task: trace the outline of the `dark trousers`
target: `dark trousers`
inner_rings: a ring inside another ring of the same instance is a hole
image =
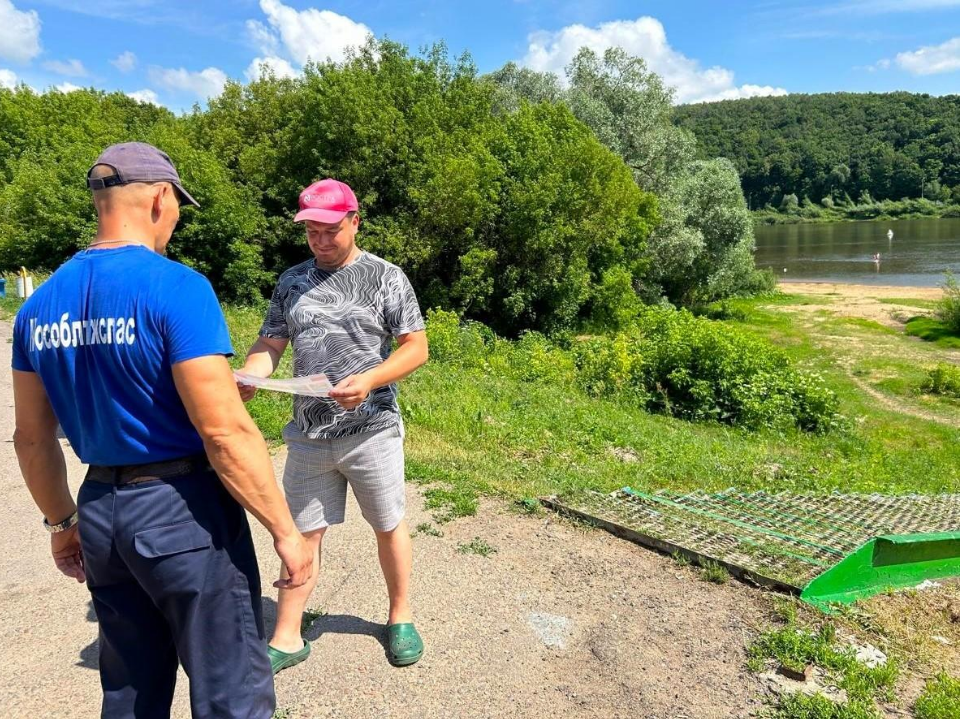
[[[275,710],[275,695],[262,616],[259,571],[246,514],[211,470],[173,478],[123,486],[85,480],[79,492],[80,533],[87,580],[99,624],[99,666],[103,693],[102,718],[169,717],[179,661],[189,678],[192,715],[196,718],[270,718]]]

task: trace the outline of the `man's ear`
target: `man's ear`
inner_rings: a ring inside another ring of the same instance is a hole
[[[161,183],[155,186],[157,189],[153,195],[151,208],[153,220],[157,221],[162,215],[164,203],[170,201],[169,195],[170,189],[166,184]]]

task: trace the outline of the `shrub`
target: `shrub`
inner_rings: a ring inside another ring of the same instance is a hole
[[[954,334],[960,334],[960,287],[952,273],[948,272],[943,286],[944,296],[937,304],[936,309],[936,315]]]
[[[479,323],[461,324],[454,313],[432,310],[428,313],[427,330],[433,361],[507,375],[524,381],[554,384],[570,389],[579,387],[592,396],[618,397],[645,409],[695,421],[717,421],[748,428],[794,428],[823,433],[840,423],[837,397],[817,375],[797,370],[785,355],[767,342],[728,325],[664,307],[645,307],[632,326],[618,333],[573,340],[569,350],[538,333],[527,333],[513,343],[496,337]]]
[[[480,323],[462,323],[456,313],[439,309],[432,309],[427,312],[426,329],[431,357],[434,361],[441,362],[459,367],[476,367],[482,364],[487,351],[487,342],[493,338],[493,334]]]
[[[639,351],[647,358],[643,381],[652,398],[652,408],[691,420],[711,419],[751,428],[795,426],[805,430],[826,431],[836,422],[838,402],[834,393],[825,387],[819,377],[805,374],[795,369],[786,356],[768,343],[721,323],[695,317],[686,311],[677,312],[663,309],[649,309],[639,321],[635,332]]]
[[[921,390],[925,392],[957,398],[960,398],[960,369],[947,363],[940,363],[928,373],[921,386]]]
[[[796,194],[785,194],[782,198],[778,209],[782,212],[793,212],[797,210],[799,205],[799,202]]]
[[[915,703],[915,717],[920,718],[953,718],[960,717],[960,680],[954,679],[944,673],[940,673],[935,678],[928,681],[924,691]]]

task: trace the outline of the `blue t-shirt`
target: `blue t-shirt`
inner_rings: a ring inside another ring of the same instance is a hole
[[[80,252],[64,264],[28,299],[15,317],[12,368],[38,373],[64,432],[83,463],[112,466],[153,462],[201,453],[204,447],[186,412],[174,384],[171,365],[206,355],[233,355],[223,312],[206,277],[141,245]]]

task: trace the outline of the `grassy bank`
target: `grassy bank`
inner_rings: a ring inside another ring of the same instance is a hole
[[[645,411],[623,394],[595,398],[581,383],[553,381],[548,371],[524,380],[491,364],[485,370],[434,360],[402,384],[400,402],[407,426],[408,478],[423,486],[424,501],[439,523],[476,512],[480,495],[500,496],[522,511],[537,512],[536,496],[590,488],[607,491],[626,485],[644,489],[717,490],[733,487],[812,493],[845,492],[923,493],[960,492],[960,399],[922,392],[924,381],[936,365],[960,361],[960,351],[907,335],[902,322],[930,308],[930,299],[889,297],[890,288],[876,289],[880,315],[856,315],[864,308],[838,287],[838,293],[779,295],[727,302],[709,311],[729,327],[780,347],[798,368],[817,373],[839,398],[843,423],[822,435],[793,429],[749,430],[713,422],[692,422]],[[787,717],[839,717],[913,713],[918,717],[953,717],[960,701],[960,606],[956,581],[934,591],[911,591],[877,596],[836,618],[836,633],[814,609],[770,596],[771,617],[758,617],[756,627],[744,629],[751,669],[768,672],[781,663],[796,668],[812,663],[847,694],[844,701],[788,693],[771,702],[768,714]],[[290,396],[261,392],[248,406],[268,440],[276,447],[291,411]],[[226,312],[239,364],[259,331],[263,308],[228,308]],[[852,657],[847,634],[882,648],[891,663],[872,671]],[[456,547],[460,553],[493,556],[497,549],[480,537]],[[706,568],[700,577],[718,583],[728,579],[718,568]],[[440,535],[443,531],[425,522],[416,533]],[[20,302],[9,298],[0,307],[9,317]],[[290,353],[286,353],[279,374],[291,374]]]
[[[828,310],[805,313],[796,308],[823,306],[823,298],[781,297],[736,302],[733,325],[779,344],[800,366],[819,372],[841,399],[841,410],[848,421],[846,429],[819,435],[797,431],[748,431],[711,422],[694,423],[644,412],[622,398],[593,398],[579,386],[538,381],[525,382],[502,374],[432,362],[401,385],[401,406],[408,429],[407,451],[411,479],[436,485],[434,496],[447,490],[452,498],[472,498],[480,492],[516,499],[585,488],[607,491],[626,485],[649,489],[708,490],[730,487],[811,492],[845,491],[894,493],[960,491],[960,446],[954,421],[960,422],[960,405],[945,398],[924,398],[918,393],[926,368],[943,359],[943,350],[871,321],[835,316]],[[289,399],[262,393],[249,407],[270,441],[277,442],[290,410]],[[228,316],[239,353],[255,338],[261,317],[256,311],[231,309]],[[930,417],[906,414],[901,406],[916,402]],[[885,406],[876,395],[889,399]]]
[[[930,300],[879,297],[875,305],[891,312],[888,323],[850,315],[851,305],[844,296],[783,295],[730,302],[712,312],[731,326],[780,346],[799,367],[820,373],[828,387],[839,395],[844,427],[821,435],[795,430],[744,430],[712,422],[695,423],[642,411],[620,396],[597,399],[576,383],[519,380],[508,373],[466,369],[434,360],[401,385],[401,406],[407,426],[408,478],[424,486],[424,501],[440,523],[476,512],[481,493],[502,497],[523,512],[536,512],[535,496],[587,488],[609,491],[626,485],[647,489],[718,490],[730,487],[816,493],[841,492],[927,493],[960,492],[960,430],[960,401],[923,393],[920,389],[931,367],[957,359],[953,350],[909,336],[896,321],[897,312],[914,315],[929,308]],[[770,598],[771,616],[759,618],[748,642],[749,669],[774,672],[779,664],[815,665],[826,683],[843,688],[843,699],[789,692],[768,698],[763,717],[872,717],[914,713],[918,717],[951,717],[960,699],[957,689],[960,638],[953,616],[958,586],[954,583],[934,591],[895,593],[873,597],[835,620],[838,634],[820,613],[793,600]],[[289,413],[288,401],[259,396],[250,409],[273,442]],[[255,337],[260,315],[247,309],[227,313],[239,351]],[[850,637],[884,649],[889,661],[873,670],[854,658]],[[480,537],[460,552],[490,552]],[[714,578],[709,567],[699,573],[703,580],[726,581],[725,571]]]
[[[431,493],[437,503],[461,501],[469,509],[480,492],[515,500],[585,488],[607,491],[621,487],[721,490],[728,487],[809,492],[960,492],[960,400],[924,393],[921,388],[934,366],[960,359],[959,351],[913,338],[898,329],[862,318],[845,316],[843,298],[781,295],[726,303],[725,322],[778,345],[799,367],[817,372],[839,397],[845,428],[819,435],[795,430],[748,430],[710,422],[690,422],[647,412],[620,396],[593,397],[577,384],[520,379],[502,373],[458,367],[433,360],[401,385],[400,403],[407,427],[408,472],[413,481],[436,485]],[[292,413],[288,395],[261,392],[248,406],[269,442],[279,446],[282,428]],[[261,324],[262,309],[226,308],[239,367]],[[896,299],[889,302],[919,311],[927,302]],[[0,307],[10,318],[21,301],[8,297]],[[283,359],[278,375],[290,376],[290,352]]]

